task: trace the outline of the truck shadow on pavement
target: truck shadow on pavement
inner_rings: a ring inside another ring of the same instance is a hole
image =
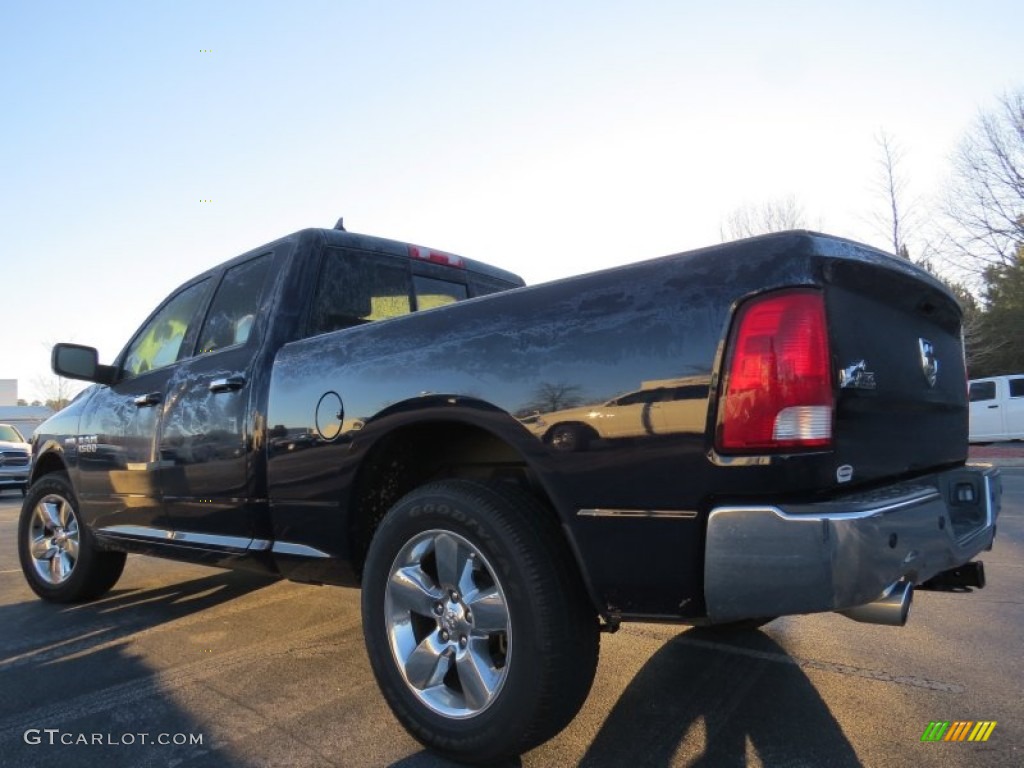
[[[105,643],[212,608],[274,583],[274,579],[243,572],[219,571],[208,575],[179,583],[150,588],[114,589],[99,600],[85,603],[52,604],[36,599],[34,595],[27,601],[0,607],[0,626],[3,630],[0,646],[0,673],[8,667],[7,657],[13,652],[38,664],[47,646],[60,644],[62,656],[69,654],[68,644],[72,644],[82,652],[88,652],[90,645]]]
[[[0,765],[38,765],[58,762],[64,766],[139,766],[177,763],[231,765],[231,757],[211,743],[211,731],[163,690],[158,672],[132,651],[133,637],[176,620],[185,620],[273,583],[265,577],[236,572],[218,572],[173,585],[116,590],[94,603],[57,605],[30,598],[0,607],[0,688],[6,692],[0,705],[0,740],[5,746]],[[181,745],[141,742],[139,733],[155,739],[158,734],[203,734],[202,743]],[[174,650],[188,663],[191,648],[178,644]],[[198,657],[191,664],[215,664],[214,656]],[[96,735],[102,735],[103,743],[86,743]]]
[[[763,765],[860,766],[857,755],[815,687],[787,651],[766,634],[755,630],[722,635],[713,630],[694,628],[668,641],[642,668],[617,701],[579,764],[583,766],[747,766],[753,752]]]
[[[619,697],[577,765],[583,768],[660,768],[670,766],[725,768],[759,763],[766,766],[828,766],[838,768],[861,766],[860,760],[817,690],[788,652],[765,633],[755,630],[724,635],[712,630],[696,628],[684,632],[664,644],[639,671]],[[556,740],[506,764],[508,768],[567,764]],[[423,751],[393,763],[390,768],[438,768],[459,765]]]

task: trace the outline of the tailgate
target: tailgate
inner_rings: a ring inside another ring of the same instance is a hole
[[[838,259],[826,265],[826,302],[833,360],[839,373],[834,430],[837,479],[843,482],[867,482],[963,462],[967,455],[968,417],[967,386],[961,335],[961,312],[954,298],[938,281],[906,264],[885,262],[872,255],[870,260]]]

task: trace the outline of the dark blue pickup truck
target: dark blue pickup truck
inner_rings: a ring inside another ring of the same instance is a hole
[[[594,679],[601,630],[612,631],[623,621],[669,621],[731,628],[758,625],[780,615],[836,611],[861,621],[902,625],[915,588],[982,587],[985,573],[973,557],[992,545],[1001,492],[997,471],[967,465],[968,403],[959,307],[945,287],[914,265],[849,241],[809,232],[777,233],[528,288],[515,275],[452,254],[335,229],[309,229],[257,248],[186,282],[157,308],[111,365],[101,365],[93,348],[62,343],[53,350],[54,371],[95,384],[35,432],[31,482],[17,532],[21,562],[30,586],[47,601],[94,599],[114,585],[130,552],[261,571],[299,581],[361,587],[367,651],[380,687],[399,720],[422,742],[461,761],[489,762],[522,752],[559,732],[577,713]]]

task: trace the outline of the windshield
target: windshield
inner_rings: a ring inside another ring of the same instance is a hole
[[[25,442],[24,438],[16,428],[10,425],[0,425],[0,441],[13,442]]]

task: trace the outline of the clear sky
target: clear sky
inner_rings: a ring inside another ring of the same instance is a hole
[[[722,222],[739,206],[793,195],[815,228],[885,246],[874,218],[884,204],[872,189],[878,179],[876,135],[882,128],[903,147],[911,194],[925,211],[949,172],[948,156],[979,113],[1024,80],[1024,3],[996,0],[909,2],[542,2],[245,2],[0,0],[0,263],[6,310],[0,333],[0,378],[20,379],[19,395],[29,400],[46,395],[33,381],[48,372],[49,344],[64,339],[95,345],[108,363],[158,301],[191,275],[278,236],[309,226],[331,226],[343,214],[348,229],[446,249],[512,269],[532,283],[719,242]]]

